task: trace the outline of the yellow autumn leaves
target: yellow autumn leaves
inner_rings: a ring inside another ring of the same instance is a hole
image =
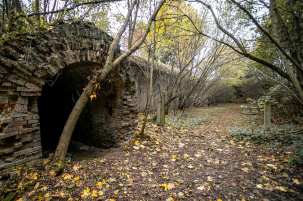
[[[29,179],[34,180],[38,179],[38,175],[39,177],[38,173],[31,173],[25,176],[27,177],[25,178]]]
[[[189,158],[190,156],[188,154],[184,154],[184,158]]]
[[[94,93],[91,95],[90,96],[91,101],[95,98],[97,98],[96,94]],[[97,89],[99,85],[99,84],[98,82],[95,86],[95,89]],[[88,88],[86,87],[82,89],[84,90],[82,91],[84,91]]]
[[[81,194],[81,198],[85,199],[90,197],[95,198],[99,196],[103,196],[104,194],[104,192],[100,190],[99,191],[97,190],[91,190],[88,186],[87,188],[83,190]],[[96,186],[98,189],[102,189],[103,186],[107,184],[107,183],[103,181],[101,182],[97,182]],[[116,195],[118,192],[118,191],[114,194]]]
[[[91,101],[95,98],[97,98],[96,94],[94,93],[91,95],[90,96]],[[95,86],[95,89],[97,89],[99,85],[99,84],[98,82]]]
[[[95,198],[99,196],[102,196],[104,194],[103,191],[99,191],[99,192],[96,190],[92,190],[91,192],[90,188],[87,187],[85,190],[84,189],[81,195],[82,199],[83,197],[84,199],[89,197],[90,196],[93,198]]]
[[[170,187],[165,184],[161,184],[160,187],[164,188],[164,191],[166,191],[170,189]]]
[[[97,188],[100,189],[102,188],[102,186],[106,185],[106,182],[98,182],[97,184]]]
[[[92,101],[95,97],[96,99],[96,94],[92,94],[91,96],[90,94],[90,98]]]

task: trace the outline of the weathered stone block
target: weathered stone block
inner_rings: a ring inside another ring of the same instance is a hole
[[[14,128],[6,127],[3,129],[3,133],[9,133],[15,131]]]
[[[20,121],[18,122],[13,122],[8,124],[8,128],[9,127],[22,126],[27,124],[27,121]]]
[[[21,113],[13,111],[12,116],[13,118],[20,117],[28,116],[28,114],[26,113]]]
[[[41,146],[41,142],[39,141],[37,142],[33,142],[33,146],[35,147],[36,146]]]
[[[17,122],[25,120],[24,119],[24,117],[17,117],[12,119],[14,120],[12,121]]]
[[[40,130],[40,127],[38,123],[37,125],[33,126],[35,125],[32,125],[33,127],[32,126],[33,130],[34,131]]]
[[[29,115],[29,116],[24,117],[24,120],[32,120],[33,119],[33,115]]]
[[[22,68],[26,69],[32,72],[32,71],[36,70],[37,66],[35,65],[31,62],[29,62],[25,60],[19,60],[18,62],[20,66],[21,64]]]
[[[40,144],[41,140],[40,138],[35,138],[37,139],[33,139],[33,143],[39,142]]]
[[[44,87],[45,81],[43,79],[37,78],[32,76],[30,80],[28,81],[34,83],[36,86],[37,84],[37,86],[42,88],[43,85]]]
[[[28,124],[35,124],[39,123],[39,120],[35,120],[37,119],[33,120],[28,120]]]
[[[9,117],[7,118],[0,119],[0,123],[3,124],[9,123],[13,121],[13,119]]]
[[[10,82],[4,82],[3,81],[2,86],[12,86],[12,83]]]
[[[7,46],[2,49],[6,52],[7,56],[8,56],[12,59],[14,60],[18,60],[20,56],[20,54],[11,48],[12,47]]]
[[[34,114],[36,115],[33,115],[33,119],[36,120],[40,119],[40,116],[38,114]]]
[[[36,146],[38,147],[34,147],[33,149],[34,153],[36,151],[42,150],[42,146]]]
[[[0,139],[3,139],[17,135],[18,135],[18,131],[14,131],[12,132],[7,133],[3,134],[0,134]]]
[[[33,160],[36,158],[33,156],[26,158],[16,161],[15,161],[11,163],[6,164],[2,167],[4,168],[5,167],[7,169],[11,168],[15,168],[22,164],[26,164],[25,163]],[[0,165],[0,169],[1,171],[1,167]]]
[[[33,148],[33,143],[31,142],[26,142],[28,143],[23,143],[22,150],[27,150],[25,149]]]
[[[0,105],[4,105],[8,103],[8,97],[6,95],[2,94],[0,96]]]
[[[35,131],[33,134],[34,139],[37,138],[41,139],[40,138],[40,129],[39,131]]]
[[[52,54],[52,56],[48,58],[47,59],[51,65],[52,65],[60,69],[64,69],[62,68],[65,66],[61,65],[65,63],[60,59],[61,56],[57,54]]]
[[[29,135],[23,138],[21,138],[21,142],[23,143],[24,142],[28,142],[33,140],[33,139],[32,135]]]
[[[28,133],[33,131],[33,128],[24,128],[22,129],[21,129],[19,133],[22,134]]]
[[[15,157],[27,154],[33,152],[33,148],[30,148],[28,149],[15,152],[14,151],[14,155]]]
[[[13,131],[18,131],[22,130],[23,128],[23,126],[16,126],[12,128],[15,130]],[[21,132],[19,132],[19,133],[20,133]]]
[[[15,64],[14,62],[14,69],[13,71],[14,73],[19,75],[20,76],[32,76],[32,72],[28,70],[29,69],[23,67],[23,66],[16,62]]]
[[[34,96],[34,94],[30,92],[21,92],[21,96]]]
[[[27,83],[24,85],[32,91],[37,92],[39,92],[43,90],[39,87],[31,83]]]
[[[13,153],[15,149],[13,148],[15,147],[7,147],[5,148],[0,148],[0,155],[4,154],[8,154]]]
[[[20,134],[16,136],[15,139],[19,139],[27,136],[30,134]]]
[[[64,52],[65,56],[65,59],[64,59],[67,65],[71,64],[76,62],[72,51],[69,50]]]
[[[10,163],[14,161],[16,159],[13,157],[9,157],[11,158],[7,158],[3,161]]]
[[[14,110],[16,112],[21,113],[29,111],[28,110],[28,109],[27,105],[16,104]]]
[[[23,86],[25,85],[26,81],[25,80],[20,78],[21,77],[17,77],[19,76],[14,74],[13,75],[9,75],[8,77],[8,81],[9,81],[18,85]]]
[[[42,153],[40,150],[40,153],[39,153],[33,157],[36,159],[38,159],[42,158]]]
[[[45,71],[38,69],[38,70],[34,72],[34,75],[40,78],[46,76],[48,73]]]
[[[21,147],[22,147],[23,143],[22,145],[22,142],[17,142],[15,143],[14,144],[14,148],[17,149]]]

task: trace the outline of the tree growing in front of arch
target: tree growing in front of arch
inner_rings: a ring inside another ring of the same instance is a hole
[[[110,46],[104,67],[96,72],[93,78],[89,82],[80,96],[70,114],[64,127],[57,147],[55,153],[55,158],[60,160],[59,167],[58,171],[60,171],[60,167],[64,162],[67,151],[72,134],[78,119],[83,109],[90,99],[95,93],[95,91],[99,83],[105,80],[110,72],[114,69],[125,59],[129,56],[141,46],[150,30],[150,28],[165,0],[161,0],[155,8],[153,12],[148,21],[147,26],[141,38],[137,42],[121,55],[118,58],[114,59],[114,55],[119,46],[119,42],[129,23],[130,17],[135,7],[139,0],[134,0],[128,10],[125,20],[119,30],[113,41]]]

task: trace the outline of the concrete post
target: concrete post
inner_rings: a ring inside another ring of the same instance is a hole
[[[156,119],[158,127],[159,126],[161,126],[161,100],[158,100],[157,109],[157,119]]]
[[[265,130],[269,130],[271,123],[271,103],[268,101],[266,101],[264,105],[264,126]]]
[[[162,92],[162,111],[161,118],[162,116],[161,121],[162,126],[166,125],[165,124],[165,94],[166,93]]]

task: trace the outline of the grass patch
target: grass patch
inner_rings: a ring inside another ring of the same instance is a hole
[[[166,126],[168,126],[178,130],[187,129],[192,129],[199,125],[209,123],[209,122],[208,118],[204,117],[199,117],[195,118],[189,117],[184,117],[168,116],[166,119]]]

